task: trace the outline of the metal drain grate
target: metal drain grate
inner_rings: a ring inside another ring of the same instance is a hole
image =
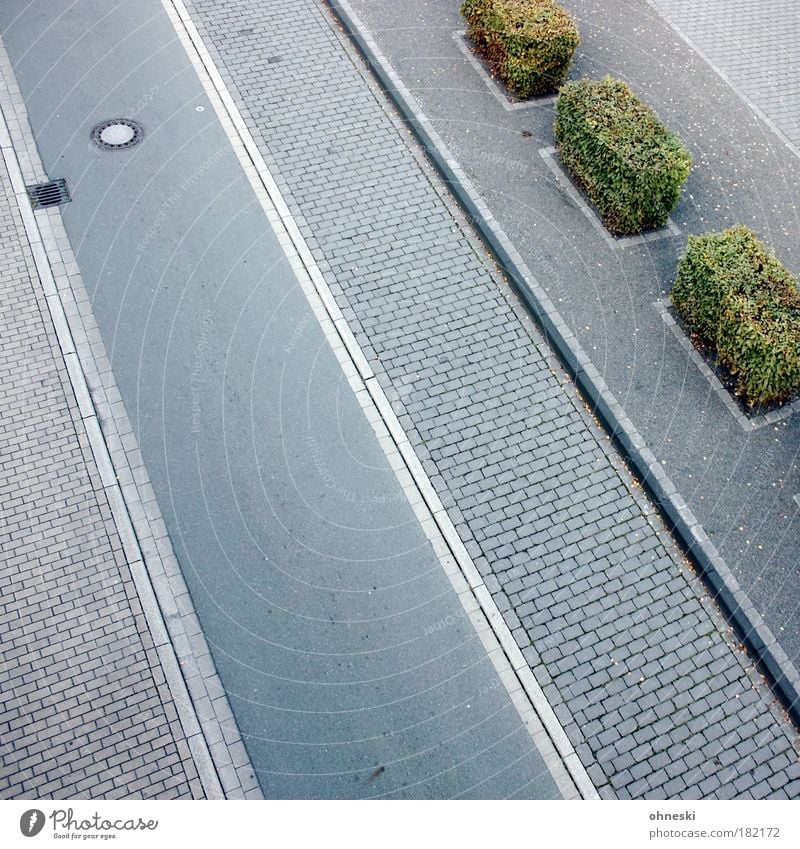
[[[70,193],[64,178],[59,179],[26,187],[33,209],[40,209],[58,205],[71,201]]]

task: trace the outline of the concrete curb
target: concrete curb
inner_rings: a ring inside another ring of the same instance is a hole
[[[378,83],[410,129],[521,299],[589,406],[657,507],[680,546],[691,559],[725,616],[756,661],[795,724],[800,728],[800,676],[683,499],[590,360],[544,290],[532,274],[429,121],[419,109],[412,96],[346,0],[325,0],[328,5],[366,62]]]

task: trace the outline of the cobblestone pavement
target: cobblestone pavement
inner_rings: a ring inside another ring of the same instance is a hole
[[[745,0],[708,0],[699,4],[693,0],[647,0],[656,9],[710,61],[784,136],[800,156],[800,13],[794,0],[764,0],[756,4]]]
[[[420,456],[505,617],[602,796],[642,797],[781,797],[797,795],[800,781],[796,734],[729,635],[627,475],[606,448],[602,435],[552,367],[546,348],[497,279],[410,146],[321,6],[311,2],[194,0],[189,9],[218,62],[317,259]]]
[[[137,596],[51,322],[7,171],[0,159],[0,274],[4,303],[0,318],[0,449],[0,550],[3,556],[0,577],[0,798],[203,798],[204,792]]]

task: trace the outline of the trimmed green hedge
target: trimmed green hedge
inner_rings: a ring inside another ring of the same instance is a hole
[[[781,401],[800,390],[800,293],[798,282],[766,248],[753,232],[743,225],[722,232],[689,237],[688,247],[679,265],[677,278],[672,294],[673,304],[690,329],[717,350],[720,360],[738,379],[737,390],[749,405]]]
[[[655,113],[636,96],[624,81],[607,76],[600,81],[587,79],[565,84],[560,91],[554,128],[561,161],[596,206],[607,228],[616,235],[630,234],[665,225],[679,197],[681,187],[689,175],[693,158],[679,138],[662,124]]]
[[[511,91],[524,98],[540,95],[554,93],[565,80],[575,51],[579,43],[578,29],[571,15],[553,0],[465,0],[460,11],[469,24],[468,34],[496,74]]]

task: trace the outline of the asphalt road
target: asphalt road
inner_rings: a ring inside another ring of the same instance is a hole
[[[277,243],[160,3],[53,0],[45,5],[9,0],[0,7],[0,28],[21,87],[42,157],[50,177],[66,177],[74,196],[63,216],[122,395],[209,644],[263,790],[270,798],[453,797],[551,797],[559,794],[421,530]],[[143,142],[127,151],[99,151],[88,140],[93,125],[113,117],[134,118],[146,129]]]

